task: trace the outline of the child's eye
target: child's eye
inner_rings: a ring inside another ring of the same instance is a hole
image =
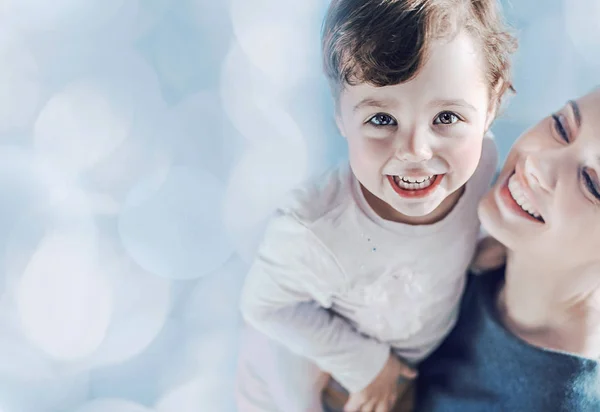
[[[439,124],[450,125],[455,123],[459,121],[460,120],[459,116],[452,112],[446,111],[441,113],[434,119],[434,124]]]
[[[377,127],[388,126],[392,126],[397,125],[396,121],[391,116],[384,113],[378,113],[369,119],[368,122],[370,124]]]

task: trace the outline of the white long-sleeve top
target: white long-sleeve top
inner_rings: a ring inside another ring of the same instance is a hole
[[[477,215],[477,204],[488,188],[497,166],[497,152],[493,139],[485,138],[480,163],[457,204],[444,219],[434,224],[415,226],[384,220],[373,211],[364,198],[359,184],[347,164],[331,171],[321,178],[294,191],[289,204],[277,210],[268,227],[256,259],[247,276],[241,300],[241,310],[246,321],[261,332],[290,348],[293,352],[310,359],[351,392],[359,391],[370,383],[384,366],[391,349],[408,362],[417,364],[440,344],[455,323],[465,282],[465,275],[475,249],[480,225]]]

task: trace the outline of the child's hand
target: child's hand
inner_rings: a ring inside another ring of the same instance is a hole
[[[344,408],[344,412],[387,412],[391,410],[399,396],[408,388],[408,382],[400,382],[402,377],[411,380],[415,378],[417,374],[412,368],[404,364],[394,355],[390,354],[387,362],[377,377],[365,388],[362,391],[351,394]]]
[[[506,260],[506,247],[495,239],[489,236],[484,238],[479,242],[474,259],[471,264],[470,270],[476,273],[479,273],[498,268],[504,264]]]

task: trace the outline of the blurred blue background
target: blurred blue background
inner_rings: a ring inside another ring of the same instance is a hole
[[[335,128],[327,85],[320,71],[319,32],[327,0],[54,0],[5,0],[0,3],[0,197],[0,412],[160,412],[233,411],[233,381],[240,319],[236,308],[240,287],[268,216],[289,188],[345,157],[344,143]],[[600,83],[600,0],[516,0],[504,3],[507,19],[517,30],[521,45],[515,61],[515,83],[518,93],[493,127],[503,159],[517,135],[549,112]]]

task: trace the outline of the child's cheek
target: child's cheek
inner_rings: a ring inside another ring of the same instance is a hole
[[[480,160],[482,152],[482,139],[474,141],[472,140],[466,140],[460,144],[453,148],[452,158],[454,163],[453,168],[457,174],[464,176],[465,180],[469,179],[476,170]]]
[[[369,163],[369,164],[382,162],[387,160],[394,153],[393,143],[393,139],[374,137],[361,136],[357,138],[349,140],[349,152],[358,160],[362,163]]]

